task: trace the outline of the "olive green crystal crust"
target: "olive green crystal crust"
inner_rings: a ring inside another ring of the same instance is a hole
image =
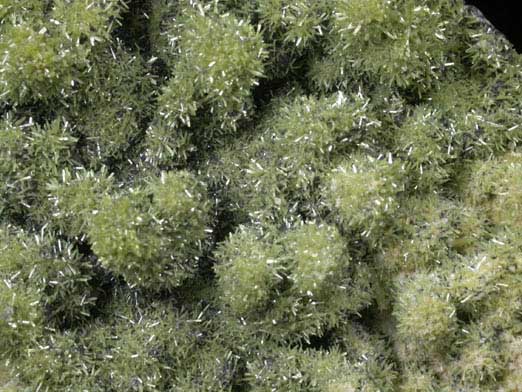
[[[295,392],[398,391],[522,391],[522,195],[522,60],[509,43],[460,0],[17,0],[0,0],[0,390],[42,391]]]

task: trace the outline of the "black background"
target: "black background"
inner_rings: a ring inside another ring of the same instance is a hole
[[[467,4],[473,5],[480,9],[481,11],[488,20],[511,41],[519,53],[522,53],[522,13],[520,12],[522,7],[522,0],[517,0],[513,1],[507,0],[466,0]]]

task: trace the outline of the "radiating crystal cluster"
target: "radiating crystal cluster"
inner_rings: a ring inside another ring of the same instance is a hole
[[[0,388],[37,391],[267,391],[345,392],[352,391],[522,391],[522,109],[522,60],[506,40],[459,0],[0,0]]]

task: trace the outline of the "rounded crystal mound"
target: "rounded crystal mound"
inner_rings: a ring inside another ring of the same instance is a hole
[[[458,0],[53,0],[0,1],[0,390],[40,391],[243,392],[450,391],[522,391],[522,147],[522,60],[516,49],[517,43],[495,15],[510,9],[505,4]]]

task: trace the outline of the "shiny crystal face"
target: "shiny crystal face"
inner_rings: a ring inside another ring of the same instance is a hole
[[[477,4],[484,14],[458,0],[0,0],[0,390],[48,391],[285,392],[408,391],[519,391],[522,384],[522,175],[522,61],[491,12],[509,9],[496,3]]]

